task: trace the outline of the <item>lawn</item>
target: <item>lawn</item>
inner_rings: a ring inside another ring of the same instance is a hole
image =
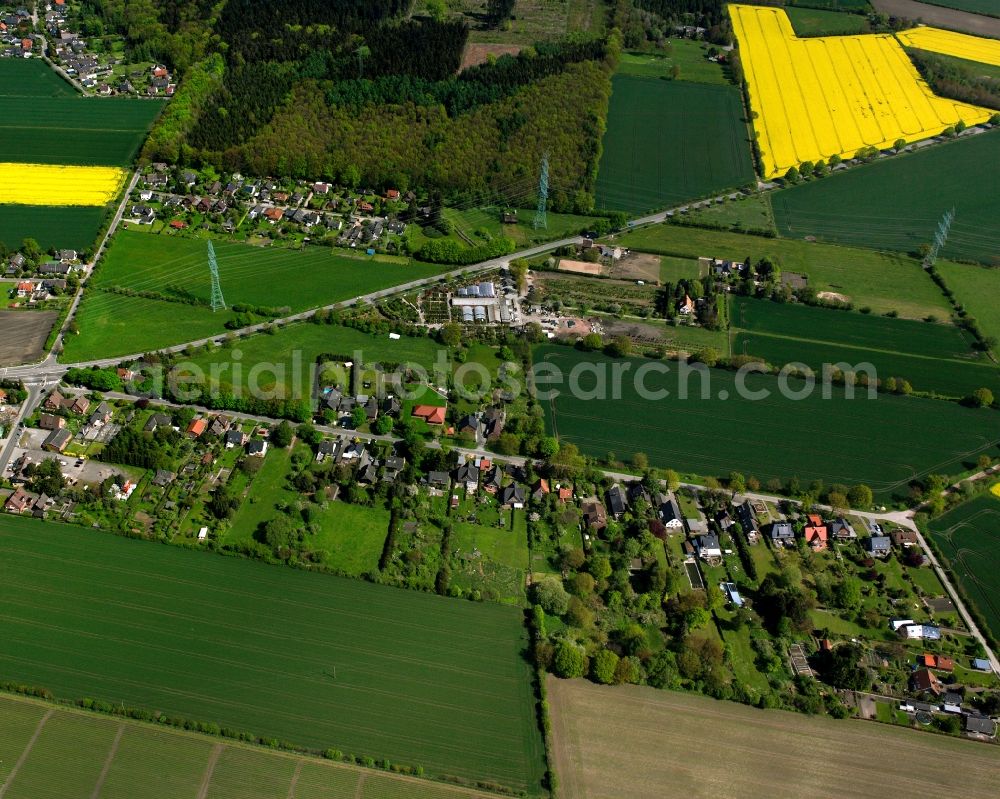
[[[455,521],[450,541],[451,583],[467,592],[479,591],[484,598],[511,604],[524,604],[525,576],[529,566],[529,550],[525,512],[521,510],[513,512],[513,524],[511,511],[498,509],[491,505],[475,506],[468,502],[461,508],[475,513],[477,522]],[[501,517],[504,523],[502,527],[494,526]]]
[[[348,575],[359,576],[376,572],[389,528],[390,512],[381,507],[369,507],[334,501],[317,513],[317,521],[321,530],[309,539],[308,547],[324,554],[326,565]]]
[[[902,796],[901,783],[917,785],[928,795],[961,795],[967,799],[993,799],[998,756],[992,747],[975,742],[855,720],[841,720],[776,710],[763,710],[693,694],[635,686],[604,687],[584,681],[549,679],[548,690],[552,713],[553,753],[563,797],[629,797],[633,799],[660,799],[667,784],[673,797],[737,796],[743,799],[769,799],[773,797]],[[698,741],[710,741],[720,755],[692,763],[691,746]],[[822,766],[818,768],[813,753],[823,751]]]
[[[676,282],[681,279],[696,279],[703,276],[702,271],[696,259],[690,258],[682,258],[670,256],[661,256],[660,282]]]
[[[831,291],[846,295],[858,307],[869,306],[875,314],[896,311],[903,317],[921,319],[929,315],[945,318],[950,314],[950,305],[935,284],[921,269],[918,261],[896,254],[875,252],[863,249],[787,239],[772,239],[744,234],[685,227],[667,223],[642,228],[617,237],[616,242],[642,251],[685,257],[713,257],[742,260],[748,257],[756,261],[766,256],[774,259],[783,271],[808,274],[810,286],[818,291]]]
[[[880,380],[892,377],[909,381],[915,390],[961,398],[984,386],[1000,393],[1000,371],[993,363],[973,352],[965,335],[953,325],[872,316],[850,311],[834,310],[795,304],[782,304],[742,297],[733,297],[730,303],[732,326],[739,331],[733,343],[734,353],[759,356],[776,366],[797,362],[804,363],[820,374],[824,364],[845,363],[855,365],[872,364]]]
[[[636,214],[677,204],[743,185],[753,180],[753,170],[739,92],[736,87],[618,75],[613,78],[613,89],[596,187],[597,207]]]
[[[38,799],[43,796],[82,797],[96,796],[100,772],[107,766],[98,794],[103,799],[192,799],[204,784],[211,799],[280,799],[294,795],[295,799],[331,799],[350,796],[359,799],[477,799],[463,789],[362,769],[358,767],[309,757],[275,752],[202,735],[53,706],[16,696],[0,696],[3,728],[0,732],[0,784],[7,778],[44,716],[51,711],[4,796],[14,799]]]
[[[853,13],[841,13],[810,8],[799,8],[787,6],[785,10],[797,37],[845,35],[862,34],[870,31],[870,26],[866,16]]]
[[[225,331],[225,323],[233,318],[232,311],[213,313],[209,306],[211,283],[208,271],[207,246],[203,240],[120,231],[89,286],[78,312],[79,336],[68,339],[64,361],[81,360],[148,351]],[[327,305],[445,272],[450,267],[412,262],[389,262],[366,256],[346,256],[326,248],[312,247],[302,251],[277,247],[263,248],[228,242],[215,243],[222,289],[229,307],[242,304],[279,310],[285,314]],[[123,296],[110,289],[153,293],[152,297]],[[170,314],[177,313],[172,324]]]
[[[514,209],[519,221],[515,224],[503,224],[501,218],[506,208],[489,206],[469,208],[442,208],[442,216],[450,225],[453,232],[450,237],[463,246],[473,243],[478,244],[500,236],[512,239],[520,250],[536,244],[578,234],[591,226],[595,217],[549,212],[546,217],[547,228],[535,230],[534,225],[535,208]],[[407,231],[411,239],[411,251],[419,247],[420,241],[414,239],[420,226],[409,225]],[[537,187],[533,186],[529,191],[534,192]]]
[[[542,387],[563,391],[554,401],[544,401],[549,428],[563,440],[577,444],[584,453],[601,457],[612,451],[617,459],[627,460],[637,451],[646,453],[653,464],[705,476],[717,476],[735,469],[763,480],[774,478],[869,484],[880,497],[907,493],[907,482],[928,472],[957,473],[984,452],[997,455],[995,416],[936,400],[882,395],[870,400],[861,392],[852,401],[836,390],[825,401],[819,388],[799,401],[781,396],[776,378],[757,374],[747,375],[746,390],[770,392],[759,400],[743,398],[735,373],[708,369],[708,380],[682,378],[675,362],[661,362],[672,369],[670,375],[644,374],[648,398],[641,399],[631,375],[650,361],[629,360],[617,400],[608,357],[547,344],[535,349],[535,362],[554,363],[565,374],[582,362],[594,364],[594,371],[581,376],[576,397],[566,391],[567,382]],[[592,398],[597,376],[605,374],[607,399]],[[686,383],[690,398],[678,397]],[[702,399],[701,390],[707,383],[708,397]],[[661,389],[670,392],[666,397],[656,395]]]
[[[241,504],[224,537],[224,543],[233,544],[252,540],[259,526],[278,515],[277,506],[297,502],[301,495],[287,484],[291,465],[292,450],[270,447],[258,472],[253,478],[248,495]]]
[[[931,536],[945,557],[952,573],[978,608],[994,636],[1000,636],[1000,600],[997,595],[1000,588],[1000,549],[997,536],[1000,529],[1000,500],[993,494],[986,492],[949,511],[931,522],[929,528]]]
[[[722,226],[737,232],[776,232],[770,204],[765,196],[758,194],[690,211],[684,216],[684,220],[708,227]]]
[[[60,698],[91,697],[250,731],[316,749],[332,747],[397,763],[422,765],[429,775],[451,774],[467,780],[487,780],[536,794],[545,765],[531,686],[531,668],[524,656],[527,639],[520,612],[497,604],[461,602],[427,594],[118,537],[96,531],[7,517],[0,524],[0,600],[8,611],[0,622],[5,646],[0,656],[1,678],[46,687]],[[90,795],[63,789],[58,795]]]
[[[937,267],[946,284],[955,295],[955,299],[971,316],[975,318],[984,334],[1000,341],[1000,307],[995,299],[1000,291],[1000,270],[944,261],[938,261]],[[994,353],[998,349],[994,345]]]
[[[318,357],[323,354],[338,356],[357,364],[396,364],[406,362],[420,365],[431,370],[439,351],[444,353],[443,366],[446,375],[450,368],[447,352],[428,337],[403,337],[397,340],[389,339],[387,335],[373,335],[345,326],[304,322],[284,326],[272,334],[262,333],[239,339],[230,346],[216,347],[208,352],[200,352],[187,362],[201,370],[211,384],[227,392],[247,396],[250,389],[252,369],[263,370],[252,381],[257,389],[269,391],[280,385],[286,399],[310,398],[313,386],[313,367]]]
[[[994,131],[897,157],[774,193],[771,199],[780,235],[796,238],[812,237],[844,244],[910,252],[931,241],[943,214],[954,207],[956,217],[942,253],[947,257],[979,260],[986,263],[1000,263],[1000,234],[995,223],[1000,211],[1000,194],[994,188],[1000,176],[1000,132]]]
[[[685,39],[672,39],[664,50],[652,52],[635,51],[622,53],[615,74],[642,77],[673,79],[673,66],[678,68],[677,80],[723,85],[728,83],[720,64],[708,60],[707,54],[708,46],[703,42]]]

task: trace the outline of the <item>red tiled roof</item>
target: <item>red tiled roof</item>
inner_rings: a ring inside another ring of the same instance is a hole
[[[445,422],[446,408],[441,406],[417,405],[412,409],[412,416],[423,419],[429,424],[434,424],[439,425]]]
[[[204,433],[207,428],[207,422],[204,418],[193,420],[188,427],[187,432],[197,437]]]

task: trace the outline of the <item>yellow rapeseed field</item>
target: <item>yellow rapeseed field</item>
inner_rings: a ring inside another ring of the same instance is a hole
[[[781,176],[791,167],[837,155],[847,160],[865,147],[889,148],[899,139],[910,142],[934,136],[961,121],[970,126],[988,120],[993,111],[935,96],[913,66],[899,42],[892,35],[873,35],[797,38],[783,9],[742,5],[729,6],[749,93],[765,177]]]
[[[931,27],[922,26],[897,33],[897,38],[906,46],[996,66],[1000,66],[1000,40],[983,38]]]
[[[0,204],[40,205],[51,206],[94,206],[105,205],[118,195],[128,174],[123,168],[111,167],[51,165],[19,163],[0,163]]]

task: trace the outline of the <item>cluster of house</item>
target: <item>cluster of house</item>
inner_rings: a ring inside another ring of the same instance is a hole
[[[928,714],[940,713],[963,716],[963,731],[978,737],[995,738],[997,730],[996,722],[980,712],[963,708],[963,695],[948,688],[953,682],[952,675],[955,669],[955,659],[949,656],[925,652],[916,659],[909,680],[909,687],[914,693],[923,697],[928,701],[913,699],[906,700],[898,706],[901,711],[914,714]],[[987,672],[991,670],[989,660],[975,657],[970,666],[975,670]],[[914,626],[904,624],[903,629]],[[908,620],[893,620],[894,623]]]
[[[432,495],[441,496],[450,491],[450,504],[455,508],[460,502],[458,491],[464,491],[468,497],[482,492],[495,498],[501,507],[511,509],[523,509],[529,500],[542,503],[553,491],[561,503],[573,500],[573,488],[568,485],[552,484],[547,479],[539,478],[527,487],[527,476],[523,467],[513,464],[501,464],[486,456],[468,457],[459,455],[452,471],[430,471],[422,481]]]
[[[36,48],[30,34],[32,23],[30,12],[24,6],[12,11],[0,12],[0,57],[21,58],[31,58]]]
[[[4,276],[13,277],[36,273],[43,276],[59,276],[66,277],[85,268],[80,262],[78,252],[71,250],[58,250],[55,254],[55,260],[47,261],[37,265],[27,259],[23,253],[16,252],[9,256],[3,267]]]
[[[97,55],[88,48],[87,42],[73,26],[64,0],[54,0],[47,7],[44,17],[45,31],[51,41],[50,54],[68,75],[76,79],[83,88],[104,96],[117,95],[135,95],[141,92],[150,97],[172,97],[177,87],[166,65],[153,64],[148,70],[138,69],[130,73],[129,77],[113,78],[113,66],[125,63],[122,59],[105,54]]]
[[[130,220],[139,224],[153,224],[158,212],[150,203],[158,203],[162,210],[176,217],[169,224],[176,229],[187,228],[189,223],[180,216],[190,212],[222,218],[233,207],[246,208],[246,219],[271,224],[294,224],[306,232],[319,228],[325,231],[340,232],[340,242],[349,248],[372,244],[388,234],[403,235],[406,227],[403,222],[373,215],[374,206],[360,197],[348,202],[330,195],[333,188],[331,183],[299,181],[290,190],[274,179],[248,179],[237,173],[224,182],[220,179],[199,187],[199,176],[193,170],[180,170],[174,179],[165,163],[154,163],[142,177],[143,186],[138,195],[139,201],[130,208]],[[223,232],[233,232],[236,225],[230,218],[221,221]],[[385,200],[399,199],[399,191],[391,189],[385,193]]]

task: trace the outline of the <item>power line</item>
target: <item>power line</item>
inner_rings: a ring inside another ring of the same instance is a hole
[[[219,309],[225,309],[226,305],[221,288],[217,263],[213,244],[210,239],[208,242],[208,255],[211,278],[211,306],[213,313]]]
[[[548,152],[542,158],[538,197],[538,203],[533,225],[534,229],[547,229],[547,205],[549,182],[549,167]]]

